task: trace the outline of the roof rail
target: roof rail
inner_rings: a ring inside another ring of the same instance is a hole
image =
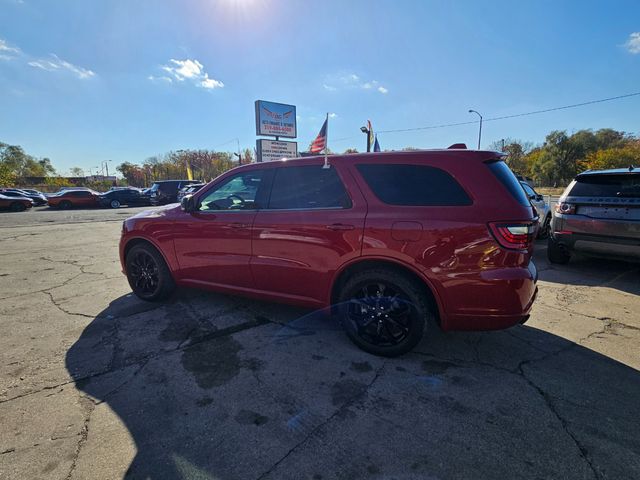
[[[466,144],[462,143],[456,143],[451,145],[446,149],[467,149],[467,148]]]

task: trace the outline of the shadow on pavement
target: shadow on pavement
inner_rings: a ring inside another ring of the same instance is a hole
[[[578,345],[535,328],[520,326],[504,332],[476,333],[430,333],[416,351],[396,360],[374,357],[356,349],[331,318],[296,309],[200,292],[180,292],[169,304],[146,304],[129,295],[118,299],[92,321],[66,355],[66,365],[78,388],[94,399],[91,415],[87,419],[87,435],[73,474],[80,478],[98,478],[97,463],[104,478],[165,478],[214,478],[218,479],[299,478],[319,479],[340,478],[640,478],[640,372]],[[112,411],[117,415],[135,444],[135,456],[127,470],[116,467],[134,454],[114,425]]]
[[[546,241],[537,241],[535,248],[534,260],[540,275],[540,279],[549,282],[582,286],[599,286],[612,288],[624,292],[640,296],[640,263],[626,261],[626,259],[608,259],[600,257],[574,253],[569,263],[565,265],[553,264],[548,261],[546,250]]]

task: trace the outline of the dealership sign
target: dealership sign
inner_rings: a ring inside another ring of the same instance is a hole
[[[279,141],[263,139],[257,139],[257,162],[280,160],[284,158],[294,158],[298,156],[297,146],[297,142],[285,141]]]
[[[296,113],[296,106],[257,100],[255,103],[256,127],[256,135],[261,136],[270,136],[292,138],[296,138],[297,134]]]

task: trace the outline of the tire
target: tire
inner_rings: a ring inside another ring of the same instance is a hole
[[[120,207],[121,205],[120,201],[119,201],[116,199],[112,200],[111,199],[110,206],[111,208],[116,209]]]
[[[148,244],[138,244],[131,248],[126,257],[125,262],[128,281],[133,292],[141,299],[147,301],[159,301],[167,298],[172,294],[175,289],[175,283],[168,267],[161,254],[152,246]]]
[[[13,212],[21,212],[26,210],[26,206],[21,202],[14,202],[10,204],[10,210]]]
[[[571,258],[571,254],[565,246],[561,244],[554,240],[552,236],[549,236],[547,243],[548,246],[547,251],[547,255],[548,259],[551,263],[560,264],[567,264]]]
[[[404,274],[382,268],[368,270],[354,274],[344,284],[339,295],[338,315],[348,337],[362,350],[375,355],[389,357],[395,357],[411,351],[422,339],[425,328],[434,315],[430,300],[417,282]]]
[[[59,208],[62,209],[69,209],[72,207],[72,203],[71,202],[67,200],[64,200],[59,203]]]
[[[545,218],[537,236],[538,239],[545,239],[549,237],[551,218],[550,214],[548,214]]]

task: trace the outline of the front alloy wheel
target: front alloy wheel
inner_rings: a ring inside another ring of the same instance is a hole
[[[111,200],[110,204],[111,208],[115,209],[119,208],[121,204],[120,203],[117,199],[113,199],[115,200]]]
[[[139,298],[149,301],[154,301],[163,299],[169,296],[173,291],[175,287],[172,276],[163,258],[155,248],[147,244],[140,244],[131,248],[126,257],[126,270],[129,283],[133,291]]]

